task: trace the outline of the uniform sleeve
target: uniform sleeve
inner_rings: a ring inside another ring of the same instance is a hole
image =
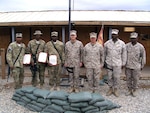
[[[122,66],[125,66],[127,59],[127,53],[126,46],[127,45],[123,44],[122,51]]]
[[[83,44],[81,42],[80,49],[80,62],[83,62]]]
[[[100,50],[100,61],[102,68],[104,64],[104,49],[101,45]]]
[[[67,64],[67,62],[68,56],[67,58],[68,54],[67,46],[66,43],[64,49],[65,47],[65,64]]]
[[[87,52],[86,51],[86,47],[84,47],[83,50],[83,63],[85,64],[86,63],[85,59],[86,59]]]
[[[104,51],[104,61],[105,63],[107,52],[107,47],[105,43],[104,45],[104,49],[103,47]]]
[[[26,53],[31,54],[31,46],[30,42],[29,42],[26,48]]]
[[[13,49],[11,45],[9,45],[7,50],[6,57],[7,62],[10,67],[13,67],[12,55]]]
[[[140,54],[142,55],[140,55],[141,57],[141,68],[143,68],[146,63],[146,52],[144,47],[142,46]]]

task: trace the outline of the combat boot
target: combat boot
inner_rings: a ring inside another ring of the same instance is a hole
[[[135,97],[137,96],[137,92],[136,89],[133,89],[132,92],[132,96]]]
[[[50,91],[54,91],[55,89],[55,87],[53,85],[50,89]]]
[[[117,89],[118,88],[115,88],[113,93],[115,93],[113,94],[117,97],[119,97],[119,93]]]
[[[60,87],[58,85],[56,88],[57,91],[60,91]]]
[[[111,86],[110,88],[106,94],[106,96],[109,96],[113,94],[113,88]]]
[[[132,94],[132,90],[130,89],[129,88],[125,95],[128,96]]]
[[[79,91],[79,89],[77,88],[75,88],[75,92],[78,93]]]
[[[74,87],[72,87],[67,91],[70,93],[74,92],[74,90],[75,92]]]

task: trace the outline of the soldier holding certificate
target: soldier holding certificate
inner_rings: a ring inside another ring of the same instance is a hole
[[[38,62],[38,58],[40,53],[44,51],[45,43],[45,41],[41,39],[41,36],[42,34],[40,30],[36,30],[34,34],[35,35],[35,39],[34,39],[30,41],[29,40],[28,47],[28,54],[29,52],[32,56],[31,63],[31,67],[30,67],[32,74],[32,84],[33,86],[37,86],[38,85],[38,81],[37,79],[39,75],[40,83],[40,88],[42,88],[44,83],[44,76],[45,68],[45,64],[43,63]]]
[[[11,43],[10,44],[8,47],[6,57],[8,64],[10,67],[12,74],[12,75],[14,79],[15,86],[13,87],[16,89],[21,88],[23,83],[24,77],[24,72],[23,63],[23,59],[25,52],[25,45],[26,44],[22,43],[22,33],[16,33],[16,41]]]
[[[51,33],[51,41],[47,42],[45,48],[45,50],[44,50],[48,55],[47,61],[48,63],[48,73],[50,78],[49,79],[49,84],[51,88],[49,89],[52,91],[56,89],[56,90],[60,90],[59,84],[60,86],[60,77],[61,69],[62,69],[61,67],[64,63],[65,56],[64,53],[64,44],[60,41],[58,39],[58,32],[54,31],[52,32]]]

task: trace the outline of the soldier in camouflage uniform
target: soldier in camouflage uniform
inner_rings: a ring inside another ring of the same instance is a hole
[[[64,44],[60,41],[58,39],[58,32],[54,31],[52,32],[51,33],[51,38],[52,40],[46,43],[45,49],[44,51],[48,54],[48,58],[49,60],[49,56],[54,55],[56,55],[57,59],[57,64],[55,65],[51,64],[48,60],[48,73],[50,78],[49,79],[49,84],[51,87],[50,91],[51,90],[52,91],[56,89],[56,90],[60,90],[60,86],[59,88],[60,82],[60,76],[62,68],[62,67],[64,64],[65,57],[64,52]]]
[[[142,44],[141,44],[137,42],[138,34],[139,33],[134,32],[130,34],[130,40],[132,41],[126,44],[127,52],[127,60],[125,72],[127,80],[128,92],[126,94],[127,97],[129,95],[136,96],[136,90],[138,87],[138,83],[139,77],[141,73],[141,71],[143,68],[146,62],[146,56],[145,49]]]
[[[97,37],[97,33],[91,32],[90,35],[90,40],[91,42],[85,45],[84,50],[84,56],[83,58],[84,64],[86,68],[86,75],[88,79],[88,82],[89,86],[88,86],[92,92],[95,92],[96,89],[98,89],[100,76],[101,68],[103,67],[104,61],[104,51],[102,45],[101,45],[97,42],[96,41]]]
[[[82,65],[83,50],[83,46],[82,42],[76,39],[77,37],[77,32],[75,30],[71,30],[73,31],[70,31],[70,36],[71,40],[66,43],[65,48],[65,67],[73,68],[73,74],[69,73],[70,84],[71,88],[70,88],[69,92],[79,92],[79,80],[80,68]]]
[[[8,64],[10,67],[12,74],[12,75],[14,79],[14,84],[15,82],[14,87],[16,89],[21,88],[23,83],[24,77],[24,72],[23,63],[23,59],[25,52],[25,50],[26,48],[24,43],[22,43],[22,33],[16,33],[16,41],[11,43],[10,44],[8,47],[6,57]]]
[[[36,30],[34,34],[35,35],[35,39],[34,39],[30,41],[29,40],[28,46],[28,50],[27,48],[28,53],[32,54],[32,58],[31,63],[32,66],[36,65],[37,69],[36,73],[36,77],[35,75],[34,77],[34,73],[35,70],[31,68],[32,76],[33,76],[32,79],[32,84],[33,86],[37,86],[38,84],[38,77],[39,75],[40,83],[40,88],[42,88],[44,83],[44,79],[45,65],[44,63],[39,63],[38,60],[39,53],[44,51],[45,43],[45,41],[41,39],[41,36],[42,34],[40,30]],[[36,59],[35,63],[33,57],[35,56]]]
[[[120,76],[122,67],[125,66],[126,60],[127,59],[126,52],[126,47],[124,42],[118,38],[118,34],[119,30],[115,29],[112,29],[112,39],[111,39],[104,43],[105,64],[107,64],[107,68],[108,80],[108,84],[110,88],[106,95],[108,96],[112,94],[113,94],[117,97],[119,96],[119,92],[118,91],[120,83]]]

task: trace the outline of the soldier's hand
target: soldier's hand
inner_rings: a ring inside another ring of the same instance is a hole
[[[11,66],[10,69],[13,70],[14,68],[14,66]]]
[[[83,65],[82,61],[80,64],[80,67],[84,66]]]

